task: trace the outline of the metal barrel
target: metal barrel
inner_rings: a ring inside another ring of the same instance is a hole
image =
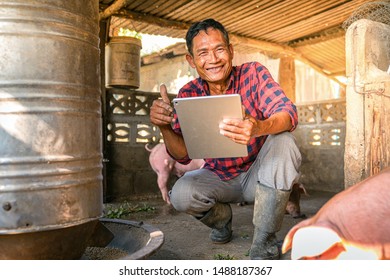
[[[106,87],[139,88],[140,84],[140,65],[141,67],[140,53],[142,46],[141,40],[136,38],[123,36],[116,36],[111,38],[110,42],[105,47],[105,60],[106,64],[105,67]]]
[[[99,2],[95,0],[65,0],[61,1],[37,0],[0,0],[0,259],[78,259],[84,252],[86,242],[102,213],[102,144],[99,38]]]

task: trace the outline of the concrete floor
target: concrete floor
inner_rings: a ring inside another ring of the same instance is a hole
[[[127,200],[128,204],[151,207],[156,209],[152,211],[133,213],[120,218],[149,224],[161,230],[164,234],[165,241],[161,248],[154,253],[149,259],[158,260],[200,260],[229,259],[242,260],[249,259],[248,254],[251,245],[253,234],[252,215],[253,217],[253,205],[238,206],[232,203],[233,215],[233,237],[232,241],[226,244],[218,245],[212,243],[209,238],[210,229],[192,217],[186,214],[178,212],[171,207],[167,205],[160,198],[150,199],[131,201]],[[302,196],[301,201],[301,212],[308,217],[313,216],[320,208],[325,203],[334,195],[334,193],[314,191],[309,192],[309,196]],[[286,213],[283,223],[282,228],[277,235],[278,239],[282,241],[290,228],[303,219],[295,219]],[[282,256],[282,259],[290,259],[289,252]],[[119,202],[114,204],[110,203],[109,207],[115,207]]]

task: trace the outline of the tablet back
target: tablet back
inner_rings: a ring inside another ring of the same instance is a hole
[[[219,123],[225,118],[237,118],[242,119],[241,96],[237,94],[227,94],[225,95],[215,95],[198,97],[180,98],[175,98],[173,102],[182,131],[188,154],[191,159],[216,158],[238,157],[247,156],[247,146],[236,143],[219,133]]]

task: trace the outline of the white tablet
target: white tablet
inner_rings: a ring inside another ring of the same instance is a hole
[[[220,134],[219,124],[226,118],[234,118],[243,119],[240,94],[226,94],[224,95],[217,95],[183,98],[175,98],[173,101],[189,156],[192,159],[217,158],[244,157],[248,155],[247,149],[246,145],[239,144]]]

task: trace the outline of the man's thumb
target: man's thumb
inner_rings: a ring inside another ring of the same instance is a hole
[[[165,85],[166,84],[161,84],[160,87],[160,94],[162,98],[165,103],[170,104],[170,100],[167,93],[167,89]]]

